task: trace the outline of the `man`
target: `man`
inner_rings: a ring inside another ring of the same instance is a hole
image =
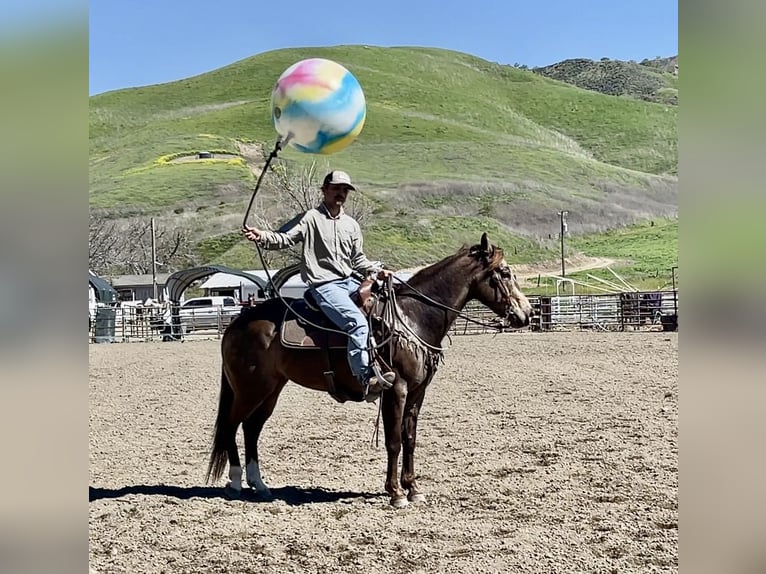
[[[255,242],[267,249],[283,249],[302,242],[301,267],[301,278],[306,283],[320,308],[331,321],[348,335],[348,359],[352,374],[359,380],[363,388],[365,397],[371,392],[377,394],[380,390],[391,387],[395,376],[393,372],[382,373],[380,379],[372,372],[368,350],[369,327],[366,318],[351,298],[360,285],[360,281],[352,274],[356,272],[364,276],[375,273],[382,280],[391,273],[380,268],[368,259],[363,251],[363,240],[359,223],[342,210],[349,192],[355,190],[349,175],[336,169],[325,176],[322,187],[323,200],[318,207],[308,210],[294,225],[284,232],[267,231],[245,226],[242,231],[247,239]]]

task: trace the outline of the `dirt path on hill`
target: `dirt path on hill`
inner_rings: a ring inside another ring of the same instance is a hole
[[[566,273],[574,273],[584,271],[609,267],[615,264],[617,261],[611,258],[599,257],[591,257],[580,255],[569,258],[565,258]],[[551,261],[537,264],[527,264],[513,265],[514,271],[519,279],[528,279],[537,277],[539,273],[541,276],[560,275],[561,267],[560,261]]]

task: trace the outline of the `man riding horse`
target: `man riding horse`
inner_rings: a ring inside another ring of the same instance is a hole
[[[417,482],[415,463],[418,417],[428,387],[443,357],[442,343],[458,315],[469,319],[462,310],[470,301],[477,300],[496,314],[500,322],[482,323],[488,326],[520,328],[528,325],[533,314],[532,305],[522,292],[501,248],[493,244],[484,232],[478,244],[462,247],[455,253],[418,271],[407,281],[384,291],[383,306],[375,311],[388,327],[382,342],[388,351],[384,358],[395,375],[392,387],[380,395],[381,412],[387,453],[386,490],[394,507],[425,501],[425,497]],[[237,498],[242,494],[243,471],[236,436],[241,424],[244,436],[246,481],[257,497],[271,498],[271,492],[261,478],[258,441],[265,424],[271,416],[283,389],[289,381],[309,389],[330,393],[337,401],[361,400],[357,381],[345,363],[346,349],[321,348],[317,346],[288,345],[281,334],[289,318],[288,309],[297,302],[293,299],[271,298],[256,306],[244,308],[226,329],[221,342],[222,366],[219,402],[207,475],[207,481],[217,481],[229,466],[229,482],[224,490],[227,496]],[[324,374],[335,361],[343,361],[334,371],[336,376],[331,380]],[[470,376],[466,381],[466,398],[470,395]],[[330,176],[328,183],[341,177],[336,174]],[[397,476],[401,454],[401,474]]]
[[[337,327],[348,335],[348,360],[351,371],[362,387],[364,395],[377,396],[384,389],[391,387],[396,373],[388,371],[376,376],[370,363],[370,355],[368,350],[369,330],[367,319],[351,297],[360,287],[360,277],[375,275],[379,279],[386,279],[390,273],[368,259],[363,251],[363,237],[358,222],[343,210],[349,192],[355,189],[347,172],[336,170],[327,174],[322,184],[323,202],[309,210],[284,232],[266,231],[245,225],[242,230],[245,237],[267,249],[284,249],[302,242],[301,259],[301,278],[309,287],[309,292],[320,309]]]

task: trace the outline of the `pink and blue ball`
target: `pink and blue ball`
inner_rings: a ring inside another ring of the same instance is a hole
[[[283,139],[287,138],[290,147],[305,153],[328,154],[340,151],[354,141],[361,131],[366,118],[366,102],[361,86],[353,74],[340,64],[326,59],[314,58],[298,62],[289,67],[278,79],[272,93],[271,104],[273,125]]]

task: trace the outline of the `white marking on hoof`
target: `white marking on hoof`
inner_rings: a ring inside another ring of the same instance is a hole
[[[242,487],[242,468],[239,466],[231,466],[229,470],[229,475],[230,481],[227,485],[227,488],[230,488],[236,491],[241,491]]]
[[[417,504],[418,503],[424,503],[426,502],[426,498],[424,494],[420,493],[415,493],[413,494],[409,494],[408,497],[409,502]]]
[[[271,496],[271,493],[269,489],[262,480],[258,462],[254,460],[250,460],[246,466],[247,483],[252,488],[260,495],[265,496]]]
[[[390,503],[394,508],[404,508],[408,506],[409,502],[406,497],[401,496],[403,497],[391,498]]]

